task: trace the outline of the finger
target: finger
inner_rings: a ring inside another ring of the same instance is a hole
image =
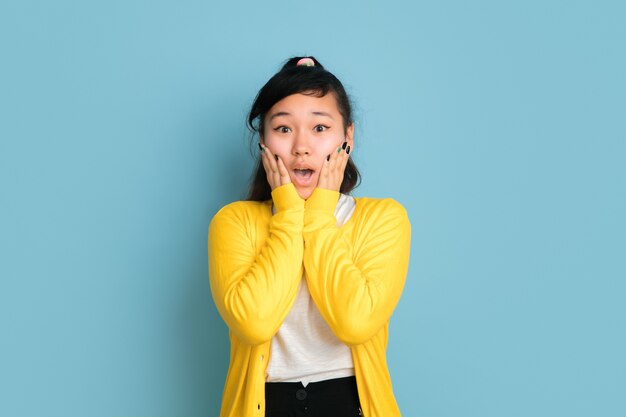
[[[275,159],[272,155],[271,151],[265,146],[261,144],[262,154],[262,160],[263,164],[266,174],[267,180],[272,190],[276,188],[280,184],[280,180],[275,163]],[[272,166],[272,162],[274,162],[274,167]]]
[[[338,170],[339,170],[342,157],[343,149],[343,144],[334,150],[336,151],[331,155],[330,164],[330,170],[333,174],[337,174]]]
[[[281,184],[285,184],[291,182],[290,178],[289,173],[282,159],[283,158],[278,157],[276,161],[279,175],[280,175],[281,180]]]
[[[330,154],[328,154],[325,162],[323,163],[328,167],[328,171],[330,172],[334,170],[334,164],[336,160],[338,155],[338,151],[341,150],[341,146],[337,148],[333,148],[333,149]]]
[[[276,163],[276,157],[267,146],[263,145],[266,154],[268,165],[271,169],[272,173],[277,173],[278,171],[278,167]]]
[[[346,154],[345,149],[347,149],[347,141],[344,141],[336,148],[326,157],[321,170],[317,185],[319,188],[323,188],[335,190],[339,190],[343,179],[345,167],[347,163],[344,159]]]
[[[328,188],[333,189],[339,191],[343,182],[345,167],[347,163],[346,157],[347,141],[344,141],[337,149],[336,154],[331,157],[329,163],[329,177],[327,181],[328,185]]]
[[[330,162],[331,154],[328,154],[326,158],[324,160],[321,168],[319,177],[318,178],[317,187],[322,188],[328,188],[328,181]]]
[[[264,148],[261,144],[259,144],[261,151],[261,161],[265,170],[265,171],[268,176],[271,172],[271,169],[270,169],[268,160],[267,155],[267,153]]]
[[[269,170],[269,163],[267,160],[267,151],[266,151],[264,146],[259,143],[259,147],[261,154],[261,162],[263,162],[263,168],[265,168],[265,172],[268,172]]]
[[[272,183],[272,187],[274,188],[291,182],[291,178],[287,169],[285,165],[279,155],[273,154],[269,148],[265,147],[267,154],[267,158],[268,164],[271,168]]]
[[[341,154],[341,159],[340,170],[342,178],[343,178],[343,174],[347,165],[350,155],[351,149],[349,145],[347,145],[345,149]]]
[[[270,152],[267,147],[263,147],[262,156],[262,160],[268,179],[272,186],[273,186],[274,179],[276,168],[272,166],[273,157],[272,157]]]
[[[329,154],[328,154],[326,159],[322,167],[322,171],[319,175],[326,178],[331,174],[335,158],[335,154],[334,151]]]
[[[269,165],[271,169],[272,183],[272,187],[275,188],[282,184],[281,175],[279,171],[278,164],[277,162],[279,157],[271,152],[271,150],[267,147],[265,147],[267,154],[268,165]]]

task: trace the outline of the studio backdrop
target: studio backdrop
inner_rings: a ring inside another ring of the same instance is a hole
[[[354,102],[356,131],[353,157],[364,179],[353,195],[396,199],[406,207],[412,226],[411,258],[404,293],[391,319],[387,357],[398,405],[406,417],[614,417],[626,415],[626,306],[626,142],[626,7],[621,1],[315,1],[82,1],[3,0],[0,6],[0,415],[8,417],[217,417],[229,358],[228,331],[213,305],[207,271],[207,229],[211,218],[222,205],[245,197],[257,149],[244,121],[258,88],[292,55],[313,55],[343,81]]]

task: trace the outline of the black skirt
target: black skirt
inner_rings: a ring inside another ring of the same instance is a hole
[[[362,417],[355,376],[344,377],[309,383],[305,388],[301,382],[266,382],[265,387],[266,411],[265,417]]]

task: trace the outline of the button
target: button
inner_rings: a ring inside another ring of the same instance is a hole
[[[306,390],[302,389],[299,389],[296,393],[296,397],[298,400],[302,400],[306,399],[307,395],[307,394]]]

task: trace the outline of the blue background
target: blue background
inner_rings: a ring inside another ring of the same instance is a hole
[[[408,209],[413,229],[411,264],[405,291],[391,321],[388,359],[396,396],[405,417],[624,416],[626,384],[626,6],[621,1],[439,1],[435,2],[289,1],[228,2],[115,0],[98,2],[3,0],[0,6],[0,416],[129,416],[217,416],[228,362],[227,331],[212,302],[207,274],[206,232],[209,221],[220,206],[243,197],[253,163],[244,118],[258,88],[292,55],[313,54],[342,80],[355,100],[357,129],[354,157],[365,179],[354,195],[397,198]]]

